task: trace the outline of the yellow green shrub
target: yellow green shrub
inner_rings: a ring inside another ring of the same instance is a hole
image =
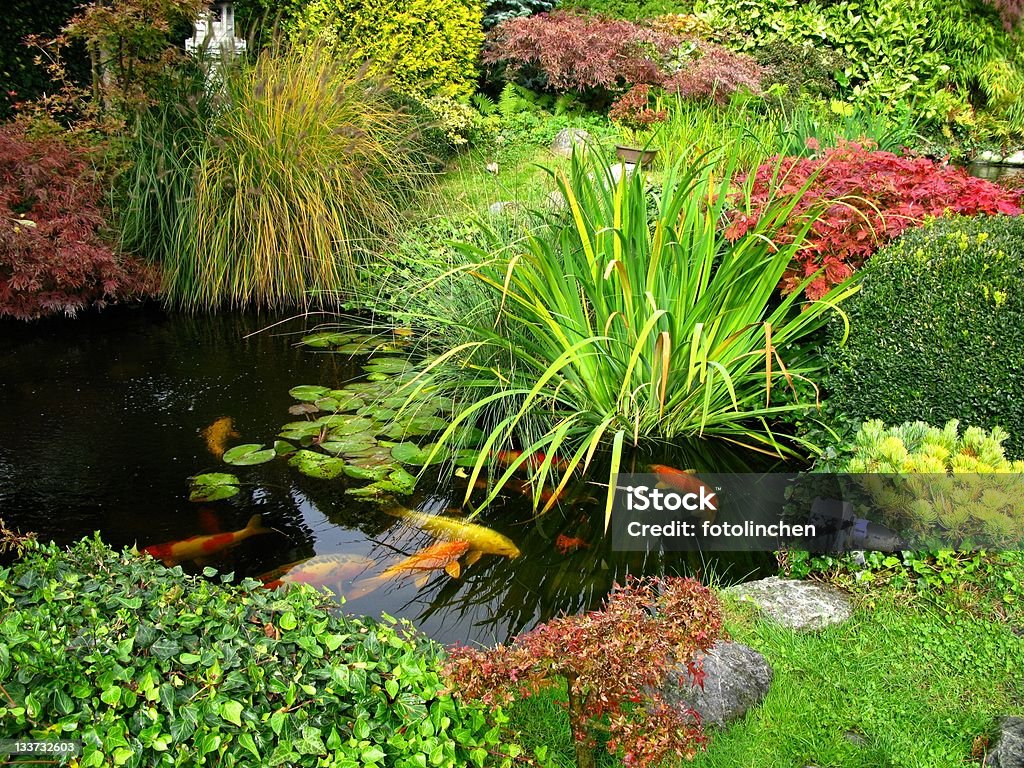
[[[483,43],[482,0],[312,0],[289,22],[293,39],[325,43],[342,56],[369,62],[371,74],[391,73],[393,87],[398,91],[415,97],[467,97],[474,91],[477,74],[477,59]]]
[[[1007,460],[1002,445],[1009,435],[997,426],[989,432],[975,426],[961,431],[957,420],[951,420],[941,429],[919,421],[887,428],[880,420],[863,423],[856,437],[852,455],[840,470],[856,475],[873,500],[884,522],[911,535],[918,543],[929,544],[935,535],[960,547],[982,546],[1019,547],[1024,531],[1024,511],[1021,500],[1024,496],[1024,462]]]

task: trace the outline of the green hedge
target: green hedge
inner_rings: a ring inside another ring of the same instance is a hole
[[[372,63],[371,72],[391,71],[395,89],[406,94],[421,97],[443,96],[467,99],[475,89],[478,57],[483,44],[482,0],[310,0],[301,4],[287,25],[295,39],[324,42],[340,55],[350,56],[357,61],[366,60]],[[285,10],[300,3],[296,0],[281,4]]]
[[[1011,433],[1006,445],[1010,458],[1024,458],[1024,219],[1017,217],[941,218],[924,227],[908,231],[898,241],[875,254],[862,270],[863,290],[843,305],[852,326],[846,346],[835,345],[826,351],[830,371],[827,383],[832,409],[850,419],[880,419],[889,424],[920,420],[939,425],[953,419],[989,430],[998,425]]]
[[[497,727],[487,725],[483,711],[457,703],[445,693],[439,670],[440,649],[403,622],[343,618],[327,596],[305,587],[280,594],[248,579],[238,586],[189,576],[131,552],[116,553],[97,540],[86,540],[65,551],[51,545],[32,550],[12,568],[0,569],[0,679],[7,695],[0,699],[0,738],[60,738],[84,741],[80,766],[330,766],[416,768],[450,766],[482,765],[491,750],[499,750]]]

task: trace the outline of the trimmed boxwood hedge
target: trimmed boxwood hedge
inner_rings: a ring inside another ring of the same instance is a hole
[[[963,424],[989,429],[998,425],[1011,433],[1006,446],[1009,458],[1024,458],[1024,217],[954,217],[935,220],[909,232],[873,256],[862,270],[863,290],[843,304],[850,321],[850,335],[846,345],[833,344],[826,350],[829,372],[826,383],[832,409],[852,420],[880,419],[889,424],[920,420],[939,425],[956,418]],[[843,330],[836,326],[836,342]]]
[[[184,574],[131,551],[116,553],[97,540],[84,540],[68,550],[38,545],[12,567],[0,570],[0,738],[77,740],[85,743],[79,766],[322,766],[419,768],[481,765],[518,753],[515,745],[501,745],[494,713],[452,700],[439,673],[440,649],[405,622],[351,618],[340,615],[336,602],[308,587],[272,592],[250,578],[237,585],[217,582]]]

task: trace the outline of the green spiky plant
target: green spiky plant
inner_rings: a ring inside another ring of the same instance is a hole
[[[1024,462],[1007,460],[1002,445],[1010,435],[998,426],[989,431],[971,426],[961,431],[958,420],[951,420],[941,429],[922,422],[910,422],[888,428],[878,419],[861,424],[852,447],[852,454],[839,469],[855,475],[874,500],[885,522],[914,536],[917,546],[927,547],[955,545],[960,548],[975,546],[1019,547],[1024,533],[1024,517],[1020,503]]]
[[[414,117],[399,106],[384,84],[348,62],[339,61],[313,45],[267,51],[252,65],[228,67],[218,110],[201,131],[189,130],[186,144],[177,146],[182,134],[153,119],[142,127],[154,130],[153,137],[142,136],[135,185],[138,212],[129,217],[128,239],[136,249],[146,250],[147,239],[163,261],[167,298],[190,309],[230,305],[290,306],[354,288],[356,266],[403,222],[402,212],[413,190],[431,171],[419,147],[419,127]]]
[[[471,472],[470,487],[499,449],[522,449],[524,453],[493,483],[486,505],[522,465],[533,469],[537,489],[560,470],[559,490],[574,472],[586,472],[603,448],[610,448],[610,486],[614,484],[627,445],[648,446],[693,438],[719,438],[779,456],[798,452],[800,441],[780,434],[774,425],[778,418],[815,407],[813,380],[819,369],[817,351],[807,342],[839,302],[856,291],[854,284],[839,286],[818,302],[801,303],[797,291],[781,297],[776,290],[803,238],[775,244],[772,237],[787,220],[799,195],[783,197],[743,235],[727,226],[748,205],[748,193],[736,172],[738,153],[734,148],[724,157],[685,162],[666,171],[662,192],[650,196],[641,173],[614,183],[610,171],[596,159],[574,159],[571,170],[552,174],[565,201],[566,213],[511,246],[493,240],[489,246],[460,245],[465,261],[421,292],[435,302],[439,284],[453,285],[459,309],[432,313],[411,308],[404,318],[432,331],[438,355],[428,356],[418,376],[406,385],[411,400],[428,388],[454,397],[458,406],[438,446],[454,441],[467,425],[480,426],[487,435]]]

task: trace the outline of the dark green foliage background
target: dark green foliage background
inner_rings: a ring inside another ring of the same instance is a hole
[[[53,87],[45,68],[32,63],[36,52],[24,45],[24,38],[30,34],[56,36],[81,4],[81,0],[9,0],[0,14],[0,120],[10,119],[13,103],[36,98],[45,91],[52,91]],[[66,54],[71,75],[82,82],[87,82],[89,71],[88,60],[83,47],[77,44]]]
[[[237,586],[189,576],[131,552],[116,553],[97,540],[86,540],[65,551],[52,544],[30,552],[12,568],[0,569],[0,682],[11,699],[0,699],[0,738],[61,737],[85,742],[81,766],[192,766],[196,765],[381,766],[415,768],[453,766],[480,765],[498,740],[497,726],[486,725],[483,711],[455,703],[444,691],[438,665],[441,649],[407,625],[344,617],[330,598],[307,587],[283,594],[249,579]]]
[[[1024,252],[1024,220],[1011,217],[942,218],[905,234],[897,242],[873,255],[863,270],[863,290],[844,305],[852,326],[848,344],[827,349],[829,406],[853,420],[878,418],[889,424],[920,420],[937,425],[958,418],[963,426],[1002,427],[1012,434],[1006,446],[1008,458],[1024,458]],[[1006,301],[997,306],[995,291],[1005,291]]]

